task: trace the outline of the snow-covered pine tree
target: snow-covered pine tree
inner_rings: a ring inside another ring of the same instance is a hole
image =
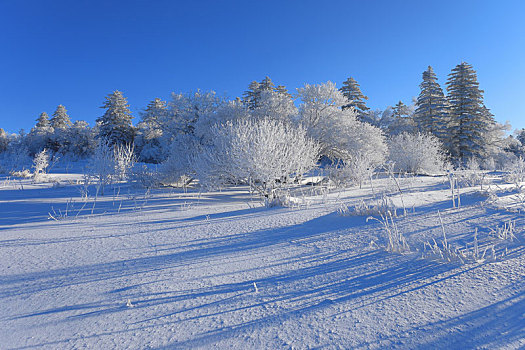
[[[449,76],[447,83],[448,100],[450,108],[450,121],[448,127],[448,132],[450,136],[450,141],[446,142],[445,145],[453,159],[460,164],[465,165],[468,160],[477,158],[479,159],[484,157],[486,153],[484,135],[494,123],[493,116],[484,105],[482,95],[484,91],[480,89],[476,73],[471,65],[463,61],[453,69]]]
[[[48,129],[51,125],[49,120],[49,116],[46,112],[42,112],[36,121],[37,121],[35,128],[40,129]]]
[[[423,80],[420,86],[421,91],[417,99],[414,119],[420,131],[434,134],[437,137],[443,140],[446,133],[448,112],[446,99],[442,89],[437,81],[437,77],[430,65],[427,70],[422,73]]]
[[[135,145],[136,151],[139,156],[139,160],[143,161],[156,163],[161,162],[165,158],[162,151],[161,142],[161,138],[163,134],[162,123],[165,119],[167,114],[167,103],[159,98],[156,98],[148,104],[145,110],[141,114],[141,120],[137,126],[137,135],[135,141]]]
[[[282,85],[277,85],[279,86],[275,87],[274,91],[285,96],[289,98],[292,98],[292,96],[288,91],[286,87]]]
[[[66,109],[63,105],[59,105],[53,114],[53,116],[50,120],[50,123],[54,130],[50,138],[48,146],[53,152],[58,152],[60,151],[64,153],[66,151],[67,145],[70,141],[68,138],[67,130],[72,124],[68,115]]]
[[[521,128],[523,129],[516,131],[516,138],[524,147],[525,145],[525,128]]]
[[[291,96],[288,92],[285,86],[279,85],[276,88],[275,85],[270,78],[271,77],[266,76],[260,83],[256,81],[252,81],[249,86],[247,91],[244,92],[242,100],[245,105],[251,110],[255,109],[259,107],[259,101],[261,93],[267,91],[280,93],[285,95],[291,98]]]
[[[343,109],[353,107],[356,111],[360,119],[363,120],[369,109],[366,105],[365,100],[368,100],[368,97],[363,95],[361,91],[360,86],[353,77],[349,77],[343,84],[340,90],[345,97],[351,102],[343,107]]]
[[[261,85],[256,81],[252,81],[249,85],[247,90],[243,93],[242,102],[250,109],[254,109],[257,107],[256,104],[257,94],[259,89],[259,85]]]
[[[396,118],[400,118],[407,117],[409,114],[410,116],[410,110],[408,106],[406,105],[401,101],[399,101],[393,108],[393,117]]]
[[[107,140],[110,145],[121,144],[129,144],[133,142],[135,130],[132,124],[132,117],[127,100],[120,91],[117,90],[107,96],[103,106],[100,108],[105,108],[106,112],[96,120],[99,128],[99,138]]]
[[[48,114],[46,112],[42,112],[36,121],[37,121],[36,125],[32,128],[30,132],[27,136],[23,138],[26,144],[28,149],[31,156],[33,156],[49,146],[54,129],[52,128],[50,123]]]
[[[391,121],[387,126],[386,131],[391,135],[397,135],[403,133],[413,133],[417,130],[413,118],[414,110],[413,106],[409,106],[405,105],[401,100],[392,108],[392,113],[390,117]]]
[[[50,120],[50,124],[55,130],[60,129],[65,129],[72,125],[71,121],[67,113],[67,112],[66,108],[62,105],[58,105],[53,115],[53,116]]]

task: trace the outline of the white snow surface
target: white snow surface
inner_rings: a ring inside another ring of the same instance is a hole
[[[460,209],[453,209],[446,177],[419,177],[400,179],[402,194],[386,179],[375,179],[372,184],[321,194],[316,187],[303,188],[290,203],[304,203],[293,208],[264,208],[243,186],[201,195],[197,189],[156,189],[149,192],[123,183],[107,189],[104,197],[82,199],[74,175],[53,174],[48,176],[54,183],[34,183],[29,179],[0,178],[0,349],[192,349],[196,348],[275,349],[414,349],[449,348],[516,349],[525,347],[525,285],[524,216],[517,192],[501,183],[490,201],[480,193],[480,186],[462,189]],[[406,216],[401,208],[394,220],[413,251],[404,255],[385,252],[385,234],[380,223],[357,214],[341,215],[338,211],[342,206],[350,208],[380,192],[388,193],[398,208],[407,207]],[[481,248],[494,246],[496,258],[485,258],[460,264],[423,257],[423,242],[443,238],[437,211],[441,213],[448,241],[460,247],[471,246],[476,227]],[[491,229],[511,220],[516,224],[516,241],[502,241],[489,235]]]

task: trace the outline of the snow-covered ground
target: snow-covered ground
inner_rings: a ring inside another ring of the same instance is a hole
[[[497,173],[482,192],[479,185],[460,189],[461,207],[452,209],[451,191],[447,177],[415,177],[398,179],[401,191],[392,179],[379,178],[362,186],[328,192],[307,185],[295,193],[297,208],[264,208],[243,186],[213,193],[169,188],[147,191],[125,184],[108,187],[104,196],[81,198],[80,175],[53,174],[46,183],[32,183],[31,179],[0,178],[0,349],[46,348],[51,349],[88,348],[92,349],[199,348],[274,349],[424,348],[525,348],[525,242],[522,192],[515,185],[503,183]],[[394,223],[411,248],[402,255],[385,251],[387,238],[382,223],[367,218],[364,208],[373,206],[384,193],[398,209]],[[470,256],[464,263],[433,257],[424,248],[426,242],[442,244],[444,229],[448,243]],[[516,239],[498,239],[494,231],[511,221]],[[479,252],[474,255],[475,241]]]

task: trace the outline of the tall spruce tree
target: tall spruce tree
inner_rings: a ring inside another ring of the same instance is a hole
[[[99,129],[98,137],[107,140],[110,145],[119,144],[129,144],[133,142],[134,136],[134,129],[132,125],[132,117],[127,100],[120,91],[117,90],[107,96],[103,106],[101,107],[106,109],[104,115],[96,119]]]
[[[486,155],[486,149],[484,139],[486,133],[494,123],[493,116],[483,104],[483,90],[480,89],[476,73],[470,64],[463,62],[452,69],[447,82],[447,98],[450,110],[450,119],[448,127],[448,132],[450,136],[449,141],[445,144],[449,149],[450,154],[457,163],[464,166],[469,159],[482,158]]]
[[[65,129],[72,125],[71,121],[67,113],[66,109],[63,105],[59,105],[53,114],[53,116],[50,120],[51,125],[55,130],[60,129]]]
[[[421,91],[417,99],[414,119],[418,127],[421,132],[428,132],[433,134],[443,140],[446,135],[447,121],[448,115],[446,99],[442,89],[437,81],[437,77],[430,65],[427,70],[422,73],[423,80],[420,86]]]
[[[345,81],[343,82],[343,86],[339,89],[342,93],[350,102],[348,105],[343,106],[343,109],[353,107],[356,111],[360,119],[364,119],[364,117],[367,113],[369,109],[366,105],[365,100],[368,100],[368,97],[363,95],[361,91],[360,86],[354,78],[350,77]]]

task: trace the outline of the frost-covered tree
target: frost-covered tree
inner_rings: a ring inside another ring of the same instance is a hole
[[[133,143],[135,131],[132,125],[132,115],[127,100],[120,91],[116,90],[105,98],[106,100],[101,108],[106,109],[105,114],[97,119],[98,129],[99,132],[98,137],[104,139],[112,145],[117,144],[129,144]]]
[[[363,95],[361,91],[360,86],[353,77],[349,77],[343,84],[340,90],[344,96],[348,99],[349,103],[343,106],[344,109],[353,107],[357,112],[358,117],[362,119],[367,113],[369,109],[366,105],[365,100],[368,100],[368,97]]]
[[[260,101],[262,95],[269,92],[274,92],[286,96],[286,98],[291,98],[291,96],[288,92],[285,86],[281,85],[276,86],[267,75],[261,82],[253,81],[249,84],[248,90],[243,93],[243,97],[242,102],[251,110],[261,107],[262,101]]]
[[[437,81],[437,77],[430,65],[427,70],[422,73],[423,80],[420,86],[421,91],[417,99],[414,119],[420,131],[424,133],[428,132],[436,136],[441,139],[445,138],[447,130],[448,117],[447,102],[442,89]]]
[[[415,134],[404,133],[391,137],[389,141],[389,161],[393,163],[396,171],[415,173],[434,173],[443,171],[444,167],[444,154],[441,142],[434,135],[427,133],[426,134],[420,133]]]
[[[276,189],[288,182],[289,178],[298,176],[315,167],[319,154],[319,146],[315,141],[308,137],[304,129],[282,121],[265,118],[254,119],[248,118],[229,122],[215,126],[210,130],[211,136],[211,143],[203,147],[201,151],[190,161],[201,184],[206,187],[218,187],[230,184],[248,184],[256,191],[271,202],[276,198]]]
[[[4,129],[0,128],[0,153],[7,151],[9,143],[9,138],[7,134]]]
[[[298,110],[289,94],[280,93],[275,91],[265,90],[259,94],[257,107],[252,109],[251,113],[254,117],[263,118],[267,118],[279,120],[292,120],[297,116]]]
[[[451,139],[445,144],[454,160],[465,165],[467,161],[474,158],[482,159],[486,154],[486,149],[484,136],[494,123],[493,116],[483,104],[483,90],[480,89],[476,73],[470,64],[463,62],[452,70],[447,81],[447,95],[450,111],[450,119],[448,127],[448,133]]]
[[[35,155],[33,162],[34,174],[34,178],[37,179],[41,175],[46,173],[46,170],[49,165],[49,155],[48,150],[45,149]]]
[[[329,82],[319,85],[307,85],[297,90],[301,103],[299,110],[299,124],[303,126],[309,136],[321,143],[321,154],[333,159],[338,159],[344,162],[353,162],[357,159],[366,158],[369,163],[369,167],[376,166],[383,162],[387,150],[381,130],[370,124],[357,120],[357,112],[352,108],[341,108],[349,103],[348,99],[336,88],[334,83]]]
[[[49,130],[49,129],[51,126],[49,118],[49,116],[46,112],[42,112],[37,119],[37,124],[36,122],[35,128],[40,129],[45,129]]]
[[[163,132],[167,140],[165,144],[170,144],[173,139],[178,135],[183,134],[194,134],[196,123],[201,119],[215,113],[220,106],[225,101],[221,98],[213,91],[202,91],[198,91],[185,94],[181,93],[173,93],[171,101],[168,104],[168,111],[165,118],[162,123]]]
[[[158,163],[164,160],[166,155],[163,149],[164,147],[162,141],[163,131],[162,122],[166,120],[168,111],[166,102],[158,98],[156,98],[149,103],[145,110],[141,114],[141,120],[137,125],[137,134],[135,138],[135,149],[138,155],[140,161],[154,163]]]
[[[59,105],[53,114],[52,118],[50,119],[50,123],[54,130],[50,138],[48,146],[50,150],[56,153],[60,152],[64,153],[67,148],[67,144],[70,142],[69,137],[67,130],[72,124],[68,115],[66,109],[63,105]]]
[[[84,158],[89,156],[93,154],[97,146],[97,142],[95,138],[96,134],[94,129],[90,127],[88,123],[84,121],[80,120],[81,121],[75,121],[71,127],[67,129],[67,137],[68,141],[64,149],[64,153],[76,157],[80,158]]]
[[[516,136],[516,138],[524,147],[525,145],[525,128],[522,128],[522,129],[515,132]]]
[[[66,108],[62,105],[58,105],[56,109],[51,118],[50,121],[51,126],[56,130],[59,129],[65,129],[72,125],[71,121],[67,113],[67,112]]]
[[[54,129],[52,127],[50,123],[48,114],[43,111],[37,119],[36,125],[32,128],[30,132],[24,139],[28,149],[31,156],[33,156],[40,152],[45,148],[49,146]]]
[[[384,129],[388,134],[393,135],[397,135],[403,133],[414,133],[417,129],[413,118],[414,106],[409,106],[405,105],[401,100],[391,109],[391,115],[389,116],[389,120],[386,124]]]

